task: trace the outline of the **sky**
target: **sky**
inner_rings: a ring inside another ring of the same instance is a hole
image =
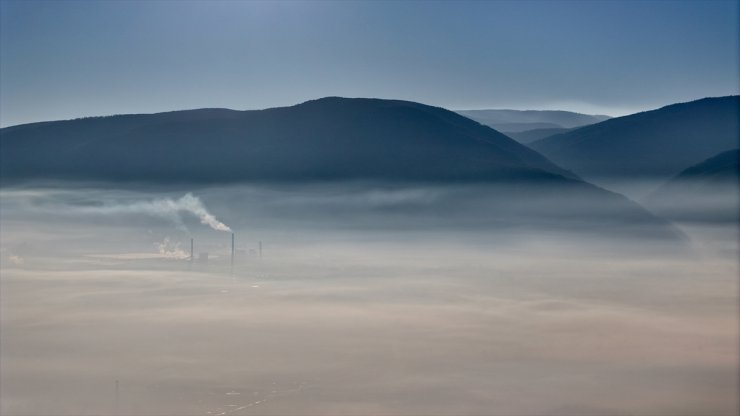
[[[522,109],[559,109],[616,116],[709,96],[739,94],[739,1],[438,1],[336,2],[182,1],[0,1],[0,125],[7,126],[38,121],[127,113],[145,113],[207,107],[256,109],[290,105],[325,96],[370,97],[405,99],[453,109],[507,108]]]

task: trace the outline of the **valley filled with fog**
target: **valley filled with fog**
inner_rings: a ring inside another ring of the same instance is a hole
[[[721,197],[683,204],[689,212],[721,212],[715,219],[688,217],[672,223],[641,209],[632,211],[590,192],[532,184],[442,185],[386,185],[367,183],[326,183],[322,185],[188,186],[117,188],[90,185],[7,187],[1,193],[2,414],[20,415],[249,415],[385,414],[408,415],[518,415],[732,415],[737,411],[738,324],[738,222],[726,213],[737,212],[736,185]]]
[[[0,416],[738,416],[740,405],[740,1],[318,1],[222,0],[158,1],[0,0]]]

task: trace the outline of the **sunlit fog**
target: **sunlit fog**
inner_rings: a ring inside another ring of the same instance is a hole
[[[0,0],[0,416],[738,416],[740,407],[740,1],[531,1],[121,0]]]
[[[231,415],[403,414],[600,415],[732,415],[737,409],[738,292],[737,223],[695,222],[671,226],[673,237],[588,230],[589,218],[570,219],[557,204],[573,205],[555,196],[541,198],[538,225],[525,226],[504,217],[522,209],[515,195],[506,198],[511,204],[492,204],[489,195],[504,192],[496,187],[389,187],[356,184],[339,186],[230,187],[140,191],[76,187],[16,188],[2,191],[2,413],[17,415]],[[481,197],[456,202],[462,193]]]

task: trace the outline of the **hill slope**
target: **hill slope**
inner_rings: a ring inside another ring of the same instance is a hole
[[[646,201],[649,207],[667,217],[679,220],[702,221],[737,221],[740,214],[740,150],[736,149],[721,153],[683,171],[653,193]]]
[[[636,234],[673,239],[680,235],[666,221],[657,218],[632,201],[584,182],[556,166],[536,152],[491,129],[448,110],[410,102],[372,99],[324,98],[289,107],[252,111],[210,109],[143,115],[130,115],[28,124],[1,129],[0,141],[1,172],[4,183],[12,185],[35,180],[96,181],[108,185],[127,181],[138,185],[176,185],[240,183],[270,185],[278,183],[308,189],[314,184],[331,187],[344,200],[350,182],[373,189],[378,186],[411,189],[440,188],[421,192],[425,195],[445,194],[441,197],[380,207],[382,221],[393,217],[389,212],[408,212],[411,220],[420,216],[430,220],[430,225],[446,222],[485,224],[489,228],[516,224],[579,229],[600,234]],[[375,212],[374,207],[359,205],[345,213],[354,223],[368,210]],[[333,204],[325,209],[334,216],[342,211]]]
[[[671,105],[655,110],[612,119],[534,142],[529,145],[562,166],[575,172],[588,180],[604,183],[620,179],[653,179],[666,180],[693,165],[718,153],[738,147],[738,121],[740,96],[730,96],[717,98],[707,98],[691,102]]]
[[[252,111],[237,111],[222,109],[206,109],[142,115],[127,115],[29,124],[4,128],[0,132],[3,181],[40,178],[159,182],[300,181],[346,179],[378,179],[404,181],[485,181],[509,178],[534,178],[572,175],[553,164],[536,152],[491,129],[448,110],[405,101],[370,99],[324,98],[289,107]]]
[[[504,134],[523,144],[528,144],[556,134],[562,134],[573,129],[561,128],[536,128],[538,129],[527,130],[519,132],[513,132],[502,130]]]
[[[683,171],[673,180],[696,180],[708,183],[717,183],[737,180],[740,175],[739,165],[740,163],[740,150],[736,149],[721,153]]]
[[[557,128],[574,128],[596,123],[609,119],[609,116],[599,115],[590,115],[565,111],[543,110],[495,110],[464,110],[458,111],[458,113],[503,132],[520,132],[534,129]]]

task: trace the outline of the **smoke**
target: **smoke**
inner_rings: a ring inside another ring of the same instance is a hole
[[[141,214],[153,216],[165,219],[173,223],[180,228],[185,229],[182,217],[182,213],[188,213],[198,218],[202,224],[206,225],[213,229],[218,231],[231,232],[231,228],[218,220],[206,208],[200,199],[188,192],[187,194],[178,199],[162,198],[149,201],[139,201],[127,203],[118,202],[108,203],[98,206],[78,206],[74,211],[86,214],[99,215],[108,215]]]
[[[176,201],[170,199],[164,200],[171,206],[178,211],[186,211],[191,213],[199,218],[202,224],[207,225],[213,229],[218,231],[231,232],[231,228],[219,221],[211,214],[207,210],[200,200],[200,199],[194,196],[190,193],[188,193]]]
[[[169,237],[165,237],[163,241],[155,243],[155,247],[156,247],[160,255],[168,258],[179,259],[185,259],[190,257],[190,255],[184,251],[181,247],[180,243],[172,241]]]

